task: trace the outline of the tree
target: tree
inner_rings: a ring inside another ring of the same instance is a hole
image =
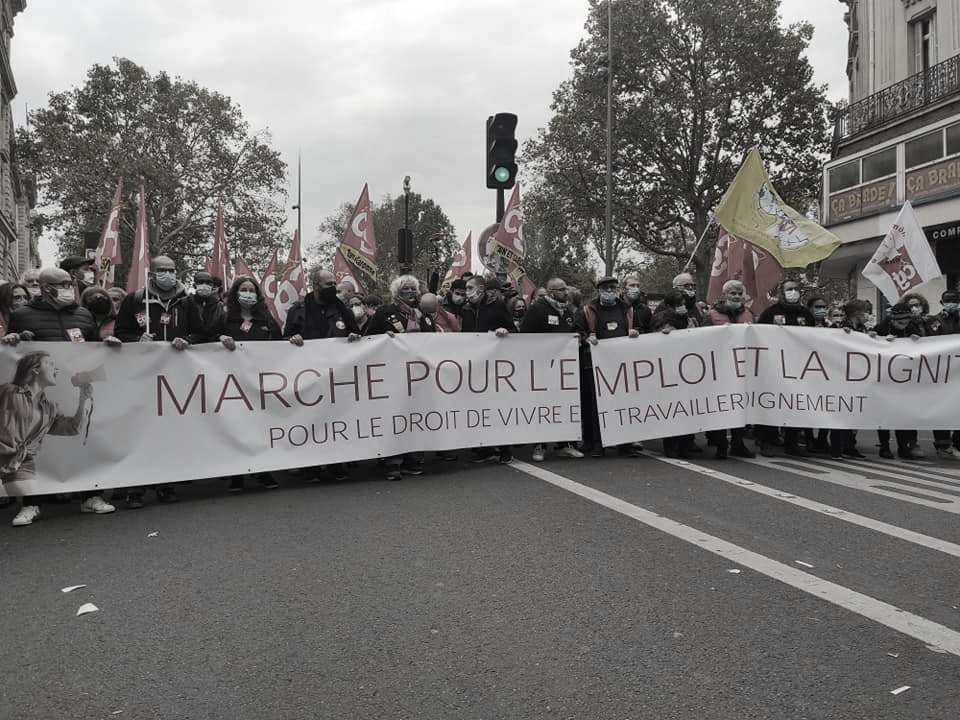
[[[407,200],[409,205],[406,210],[404,197],[385,196],[379,204],[371,202],[374,231],[377,241],[378,283],[372,283],[363,278],[368,290],[386,295],[391,280],[400,273],[397,258],[397,242],[398,230],[404,227],[405,218],[409,217],[409,225],[414,237],[414,251],[413,274],[425,282],[434,270],[443,276],[461,245],[463,239],[456,237],[455,229],[444,212],[433,200],[411,191]],[[336,212],[324,219],[318,228],[324,238],[311,249],[320,259],[314,267],[332,268],[334,254],[343,237],[354,208],[353,203],[343,203]]]
[[[612,7],[614,18],[614,167],[613,222],[615,260],[625,250],[692,260],[701,286],[706,287],[713,250],[712,238],[705,239],[694,253],[696,242],[707,229],[711,212],[733,178],[747,149],[758,144],[779,193],[799,211],[816,201],[821,168],[830,137],[824,88],[812,84],[812,69],[803,54],[813,33],[809,23],[780,27],[777,2],[766,0],[615,0]],[[534,191],[547,195],[570,226],[581,224],[592,229],[587,237],[604,258],[601,236],[604,224],[605,180],[607,1],[591,0],[586,37],[572,52],[573,75],[554,92],[551,122],[524,149],[524,158],[536,179]]]
[[[270,146],[267,132],[251,134],[239,108],[226,96],[161,72],[154,76],[128,59],[114,58],[115,66],[93,65],[83,86],[49,96],[48,107],[31,111],[29,128],[18,130],[18,149],[23,166],[38,179],[41,204],[46,207],[40,222],[65,234],[60,243],[61,254],[77,254],[82,248],[83,232],[102,230],[118,175],[124,178],[124,201],[121,217],[121,240],[125,260],[129,258],[135,223],[137,186],[143,182],[151,225],[151,251],[171,256],[181,268],[197,268],[212,242],[215,210],[219,198],[223,201],[226,230],[232,247],[253,263],[261,263],[283,239],[286,165]]]

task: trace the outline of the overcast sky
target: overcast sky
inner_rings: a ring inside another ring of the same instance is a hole
[[[519,117],[517,136],[521,144],[547,123],[552,92],[570,73],[569,52],[583,36],[588,4],[585,0],[319,0],[177,0],[86,0],[28,0],[26,10],[16,17],[11,56],[19,93],[13,104],[16,123],[23,124],[25,108],[45,106],[48,93],[80,85],[92,63],[108,64],[115,55],[129,58],[153,73],[163,70],[230,96],[240,107],[253,130],[268,128],[289,169],[290,204],[295,204],[297,152],[302,151],[302,227],[307,246],[318,238],[317,225],[343,202],[355,202],[365,181],[374,199],[401,193],[403,176],[411,175],[414,190],[434,199],[448,214],[461,240],[471,229],[475,235],[494,219],[494,192],[484,188],[484,119],[496,112],[515,112]],[[828,84],[832,100],[845,96],[846,29],[842,18],[846,6],[837,0],[782,0],[783,22],[809,20],[816,29],[810,52],[817,82]],[[54,259],[53,242],[40,243],[44,265]],[[296,212],[289,211],[290,234],[296,226]]]

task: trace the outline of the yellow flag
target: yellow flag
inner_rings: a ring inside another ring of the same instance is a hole
[[[770,252],[782,267],[803,267],[826,258],[841,242],[836,236],[785,204],[772,185],[762,161],[758,148],[753,147],[715,210],[714,220],[728,231]]]

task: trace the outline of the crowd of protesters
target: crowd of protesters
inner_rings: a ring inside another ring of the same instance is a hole
[[[741,323],[764,323],[866,333],[896,342],[960,332],[960,294],[949,289],[940,297],[941,311],[931,316],[928,300],[916,292],[904,296],[876,323],[869,302],[857,299],[834,303],[814,291],[803,299],[800,284],[790,279],[781,285],[777,300],[756,317],[750,310],[743,284],[733,279],[722,286],[722,297],[709,304],[698,297],[695,279],[688,273],[678,274],[660,303],[652,309],[637,276],[599,278],[588,300],[561,278],[553,278],[526,298],[500,279],[465,273],[439,295],[425,291],[417,277],[402,274],[390,283],[390,297],[359,296],[351,282],[338,283],[330,270],[313,271],[307,296],[289,308],[283,327],[276,321],[255,278],[239,275],[229,288],[207,272],[194,273],[191,291],[181,282],[170,257],[153,257],[147,286],[130,293],[96,285],[91,258],[67,257],[56,268],[27,271],[19,281],[0,285],[0,342],[14,347],[22,342],[30,350],[20,358],[15,381],[3,387],[0,398],[6,426],[0,430],[0,478],[4,483],[35,478],[34,457],[45,434],[78,434],[91,390],[83,384],[76,414],[64,415],[42,393],[56,379],[42,342],[98,341],[114,347],[133,342],[162,342],[181,352],[198,343],[217,342],[232,351],[238,342],[285,341],[302,348],[305,340],[416,332],[489,332],[501,337],[511,333],[577,333],[580,338],[582,443],[533,444],[532,461],[543,462],[549,451],[562,458],[602,457],[608,451],[630,458],[644,456],[642,443],[628,443],[606,450],[601,443],[590,348],[605,339]],[[786,455],[826,454],[836,459],[865,457],[857,445],[857,432],[844,429],[753,426],[706,432],[715,458],[771,456],[779,446]],[[107,514],[121,503],[131,509],[143,507],[147,487],[114,490],[109,500],[98,490],[79,495],[81,513]],[[388,480],[424,473],[425,453],[417,452],[383,459],[380,463]],[[667,457],[688,458],[705,452],[692,435],[663,438],[663,452]],[[939,459],[960,460],[960,431],[934,431],[934,450]],[[896,456],[907,461],[922,459],[916,430],[895,429]],[[12,525],[27,526],[39,516],[41,504],[63,498],[34,496],[22,497]],[[471,463],[512,462],[513,446],[467,450]],[[299,470],[309,480],[350,478],[350,464]],[[173,484],[149,487],[160,504],[178,501]],[[880,458],[894,459],[889,429],[876,433]],[[257,473],[248,479],[267,489],[279,486],[270,473]],[[246,477],[233,477],[226,484],[230,492],[244,491]],[[436,453],[442,461],[458,460],[455,452]],[[13,498],[0,498],[0,505],[12,504]]]

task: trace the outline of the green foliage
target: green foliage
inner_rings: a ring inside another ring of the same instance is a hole
[[[614,260],[620,261],[625,252],[671,256],[685,262],[707,226],[711,212],[733,178],[747,149],[758,144],[778,191],[789,204],[801,211],[817,200],[821,165],[829,143],[828,107],[823,88],[812,84],[812,69],[803,54],[813,33],[808,23],[782,28],[778,20],[779,3],[762,0],[614,0],[613,74],[614,80],[614,185],[613,202]],[[547,197],[557,213],[604,257],[602,243],[605,182],[607,2],[592,0],[585,39],[572,51],[573,75],[554,92],[551,122],[524,149],[525,170],[535,177],[533,193]],[[716,236],[708,236],[694,254],[694,267],[705,290]]]
[[[375,292],[386,297],[390,281],[400,273],[397,260],[397,237],[407,218],[414,237],[414,260],[412,273],[426,283],[432,271],[439,272],[441,280],[464,240],[456,236],[455,228],[441,208],[432,200],[412,191],[406,200],[403,195],[397,197],[385,196],[380,203],[371,202],[374,231],[377,241],[378,283],[371,283],[367,277],[361,277],[369,292]],[[311,248],[312,254],[318,255],[318,261],[311,269],[318,267],[332,269],[334,254],[343,237],[354,208],[353,203],[343,203],[336,212],[324,219],[318,228],[323,237],[321,241]]]
[[[95,65],[89,69],[84,86],[49,95],[48,107],[30,112],[30,128],[18,130],[18,144],[22,165],[38,179],[44,224],[62,232],[61,254],[75,254],[82,249],[83,231],[100,231],[104,225],[118,176],[125,178],[120,237],[125,261],[130,259],[136,216],[136,194],[141,181],[145,188],[153,254],[169,254],[183,270],[200,266],[212,243],[217,198],[223,199],[226,231],[232,250],[241,252],[253,266],[262,265],[275,246],[284,244],[285,164],[270,146],[267,132],[251,134],[239,108],[227,97],[162,72],[153,76],[130,60],[115,57],[113,66]],[[117,274],[124,275],[127,266],[119,266]]]

